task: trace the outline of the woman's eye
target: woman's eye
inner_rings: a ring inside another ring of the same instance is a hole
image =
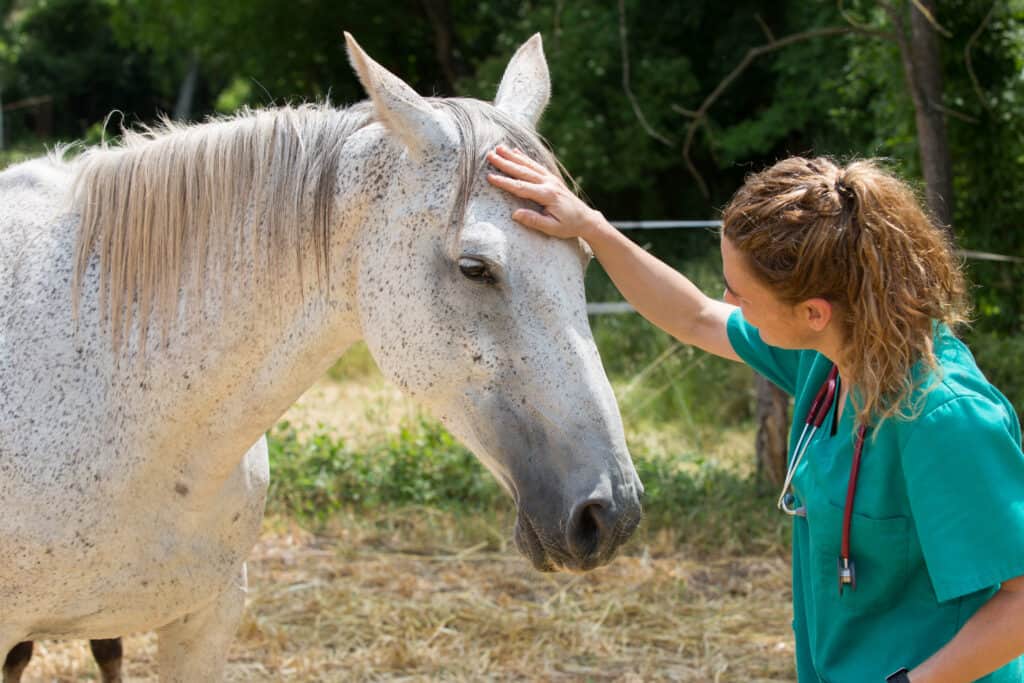
[[[472,258],[464,257],[459,259],[459,267],[460,271],[466,278],[476,282],[490,283],[494,283],[494,278],[485,262]]]

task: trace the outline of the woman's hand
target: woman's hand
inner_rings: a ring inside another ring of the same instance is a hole
[[[487,178],[491,184],[521,198],[533,201],[542,206],[542,212],[526,209],[518,209],[511,214],[514,221],[554,237],[564,239],[576,237],[586,238],[605,221],[600,214],[589,207],[569,190],[560,178],[529,157],[515,150],[500,145],[486,157],[492,165],[506,175],[490,173]]]
[[[507,175],[487,174],[490,183],[516,196],[539,204],[543,210],[516,209],[511,216],[518,223],[558,238],[580,237],[586,241],[623,296],[648,320],[685,343],[692,344],[725,358],[739,360],[728,338],[725,325],[734,307],[707,297],[686,278],[625,237],[605,220],[601,213],[590,208],[567,188],[559,177],[525,155],[504,146],[499,146],[486,157],[492,165]]]

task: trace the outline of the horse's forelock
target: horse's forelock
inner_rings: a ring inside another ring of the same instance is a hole
[[[542,136],[537,131],[521,122],[518,118],[480,100],[460,98],[431,99],[435,106],[447,112],[455,124],[459,137],[458,184],[456,198],[452,208],[447,241],[449,255],[453,258],[458,258],[457,250],[469,203],[473,189],[488,166],[486,155],[499,143],[520,150],[571,184],[574,189],[578,189],[574,181],[557,159]],[[591,252],[581,240],[580,246],[589,259]]]

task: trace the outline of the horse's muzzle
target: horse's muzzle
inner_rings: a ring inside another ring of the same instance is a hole
[[[603,497],[592,497],[581,500],[572,506],[566,520],[555,530],[547,529],[520,506],[514,536],[518,549],[530,559],[536,569],[543,571],[588,571],[608,563],[636,528],[642,516],[641,507],[635,490],[628,489],[629,493],[619,500]]]

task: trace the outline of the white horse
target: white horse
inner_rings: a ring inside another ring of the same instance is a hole
[[[641,488],[626,447],[618,411],[587,323],[582,276],[588,257],[580,242],[549,239],[511,223],[510,213],[523,204],[486,184],[484,154],[500,141],[520,148],[553,168],[554,160],[533,131],[551,89],[539,35],[522,45],[507,68],[493,105],[473,100],[424,98],[371,60],[348,35],[349,56],[372,101],[341,110],[317,105],[253,112],[194,126],[171,125],[127,136],[122,147],[92,149],[70,164],[56,157],[26,162],[0,176],[0,654],[24,639],[109,637],[157,629],[162,679],[189,682],[218,680],[245,601],[245,559],[258,536],[269,475],[264,431],[354,342],[363,338],[384,373],[429,409],[495,474],[517,503],[516,544],[538,569],[586,570],[607,562],[639,522]]]

